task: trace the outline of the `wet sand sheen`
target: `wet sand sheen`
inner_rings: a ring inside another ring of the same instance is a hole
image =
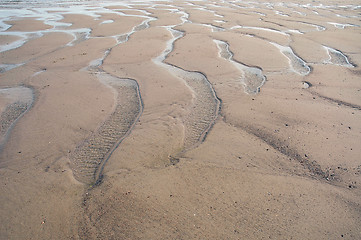
[[[328,54],[330,58],[325,62],[341,66],[348,67],[354,67],[349,61],[347,57],[341,52],[337,50],[333,49],[329,47],[324,46],[324,47],[327,51]]]
[[[293,48],[282,46],[276,43],[270,43],[279,49],[283,55],[287,57],[289,61],[290,64],[290,68],[295,72],[303,76],[308,75],[311,71],[310,67],[309,67],[305,61],[296,55],[294,53],[292,49]]]
[[[262,74],[262,70],[258,68],[253,67],[249,67],[242,64],[233,60],[233,54],[229,49],[229,45],[225,42],[217,40],[214,40],[214,41],[219,49],[220,50],[219,55],[225,59],[230,61],[235,67],[239,69],[243,72],[243,76],[241,77],[241,81],[244,86],[244,91],[249,94],[257,94],[260,90],[261,86],[265,83],[266,79],[266,77]]]

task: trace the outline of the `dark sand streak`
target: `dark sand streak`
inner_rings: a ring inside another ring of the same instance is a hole
[[[310,172],[312,178],[319,179],[324,179],[328,181],[332,180],[328,174],[324,171],[323,171],[321,167],[316,161],[312,161],[309,157],[303,156],[295,149],[289,146],[284,144],[282,140],[258,128],[245,123],[244,124],[240,123],[232,123],[228,121],[226,117],[222,115],[224,122],[234,127],[241,129],[254,136],[261,140],[278,152],[290,159],[294,160],[298,162],[306,169]],[[302,174],[299,175],[302,176]]]
[[[361,106],[356,104],[354,104],[340,100],[333,98],[325,96],[314,91],[310,91],[312,95],[319,97],[321,97],[320,98],[332,103],[335,103],[340,106],[343,106],[358,110],[361,110]]]

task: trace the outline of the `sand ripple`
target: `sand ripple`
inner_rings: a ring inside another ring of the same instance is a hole
[[[204,74],[197,72],[187,71],[179,67],[170,64],[164,63],[164,61],[168,55],[173,49],[174,42],[183,36],[182,32],[173,29],[169,27],[166,28],[172,33],[173,38],[168,41],[165,49],[162,54],[153,60],[157,64],[165,68],[178,78],[182,80],[191,91],[193,96],[191,110],[184,120],[184,143],[182,153],[197,146],[204,140],[208,132],[216,120],[220,106],[220,102],[212,86]]]
[[[5,102],[7,102],[4,109],[1,113],[0,120],[0,149],[5,142],[6,138],[10,131],[13,126],[16,122],[25,112],[29,110],[32,105],[33,99],[33,93],[32,89],[25,87],[16,87],[10,88],[0,89],[0,97],[4,97]]]
[[[131,79],[122,79],[114,77],[104,73],[99,74],[100,80],[110,86],[116,91],[117,99],[115,109],[104,123],[93,134],[77,147],[71,155],[72,168],[75,178],[79,181],[88,184],[94,184],[99,180],[103,166],[111,154],[131,130],[141,114],[142,108],[142,103],[137,82]]]
[[[203,74],[196,72],[190,72],[183,70],[179,68],[173,67],[172,70],[176,76],[184,80],[187,85],[192,91],[194,95],[193,104],[189,113],[184,120],[185,129],[184,136],[184,151],[188,150],[197,146],[205,139],[206,135],[217,117],[220,103],[212,87],[205,76]]]

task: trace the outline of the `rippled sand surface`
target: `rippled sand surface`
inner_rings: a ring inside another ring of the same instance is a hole
[[[206,1],[89,1],[3,0],[0,4],[0,239],[341,239],[361,239],[361,161],[361,68],[361,1],[355,1]]]

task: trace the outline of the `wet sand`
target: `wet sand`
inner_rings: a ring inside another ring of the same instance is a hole
[[[28,1],[14,5],[2,3],[0,16],[0,239],[341,239],[361,239],[361,233],[361,141],[361,84],[360,80],[361,48],[360,1],[308,1],[283,2],[201,1],[87,2],[35,3],[31,9]]]

